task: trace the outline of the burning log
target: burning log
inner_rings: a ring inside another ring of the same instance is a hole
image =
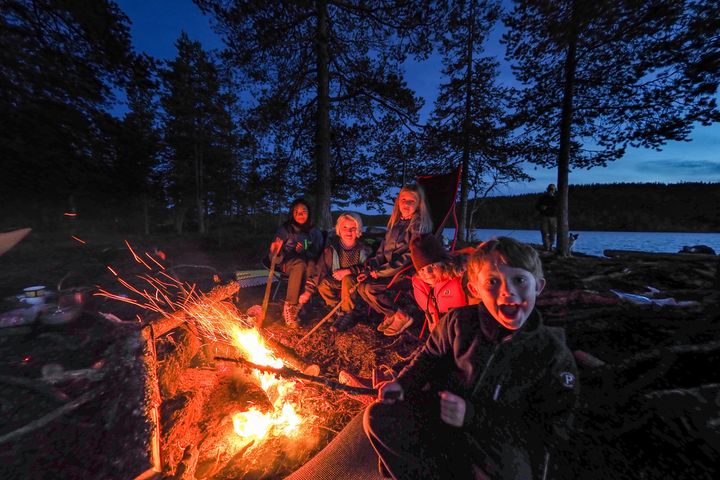
[[[263,335],[263,338],[266,343],[271,349],[281,354],[283,358],[291,367],[311,375],[319,375],[320,370],[318,365],[310,363],[299,355],[295,350],[267,336]]]
[[[321,377],[307,374],[288,367],[284,367],[277,368],[255,364],[241,357],[235,358],[219,357],[215,357],[216,360],[241,364],[249,369],[257,370],[262,372],[274,374],[286,378],[297,378],[321,385],[337,390],[342,390],[357,395],[377,395],[378,389],[358,387],[354,387]]]
[[[174,480],[195,480],[195,472],[198,461],[199,451],[196,445],[189,445],[185,450],[182,458],[177,467],[175,475],[171,478]]]

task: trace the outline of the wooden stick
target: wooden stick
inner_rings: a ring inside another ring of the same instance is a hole
[[[263,300],[261,313],[258,317],[256,321],[256,325],[258,329],[262,328],[263,324],[267,311],[272,283],[274,276],[275,269],[277,261],[281,248],[278,248],[277,252],[272,256],[271,263],[269,273]]]
[[[312,329],[295,344],[297,346],[312,334],[323,324],[332,317],[332,316],[340,307],[343,301],[340,301],[324,318],[320,320],[316,326]],[[349,291],[348,294],[351,295],[356,291],[359,286],[361,282],[357,282]]]
[[[33,390],[36,392],[41,393],[51,398],[56,401],[63,402],[67,401],[69,398],[66,394],[59,390],[40,381],[32,379],[4,375],[0,375],[0,384],[6,384],[18,386]]]
[[[215,360],[238,363],[248,368],[270,373],[288,378],[298,378],[326,386],[333,389],[346,391],[353,394],[362,395],[377,395],[377,389],[360,387],[354,387],[321,377],[311,375],[286,367],[277,368],[255,364],[241,357],[235,358],[221,357],[215,356]]]
[[[338,302],[338,304],[330,310],[330,312],[322,319],[318,322],[316,326],[311,329],[306,335],[296,342],[296,346],[303,342],[307,338],[311,335],[327,321],[334,315],[341,306],[341,302]]]
[[[97,389],[86,393],[62,406],[50,413],[29,423],[22,427],[0,437],[0,444],[2,444],[15,439],[23,435],[43,427],[59,417],[76,409],[93,398],[99,393],[99,389]]]

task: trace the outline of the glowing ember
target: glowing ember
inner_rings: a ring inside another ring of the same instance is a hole
[[[256,371],[254,373],[268,397],[273,402],[274,412],[267,414],[263,414],[255,409],[237,414],[233,418],[233,422],[236,433],[242,437],[264,438],[266,434],[293,436],[299,432],[298,426],[303,422],[287,398],[294,391],[295,382],[284,380],[268,373]],[[283,367],[283,362],[279,359],[274,357],[269,349],[265,345],[257,331],[253,329],[241,329],[234,326],[234,344],[248,360],[255,364],[277,368]]]
[[[237,434],[245,439],[258,438],[264,438],[272,425],[272,420],[270,414],[265,414],[254,408],[245,412],[237,413],[233,417],[233,423],[234,429]]]
[[[168,318],[178,318],[183,314],[185,320],[195,324],[200,334],[215,341],[221,341],[235,346],[246,359],[255,364],[277,368],[283,367],[283,362],[274,356],[272,351],[267,348],[261,336],[248,318],[240,315],[234,305],[224,299],[237,292],[238,287],[236,283],[215,287],[208,295],[198,292],[195,286],[182,282],[170,275],[159,261],[148,253],[144,255],[150,262],[146,261],[126,242],[128,248],[136,262],[152,272],[135,276],[148,286],[143,287],[135,286],[119,276],[117,272],[108,266],[118,282],[137,298],[112,293],[100,288],[98,295],[135,305],[158,313]],[[254,407],[244,412],[235,413],[232,417],[235,432],[245,441],[255,441],[274,436],[294,437],[299,435],[303,420],[288,397],[295,391],[295,382],[282,379],[268,373],[255,371],[254,374],[273,406],[273,411],[264,413]],[[156,251],[157,258],[164,260],[164,255]]]

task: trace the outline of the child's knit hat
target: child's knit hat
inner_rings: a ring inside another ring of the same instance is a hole
[[[417,271],[427,265],[449,259],[449,255],[438,238],[434,235],[430,233],[425,233],[413,238],[410,244],[410,251],[413,264]]]

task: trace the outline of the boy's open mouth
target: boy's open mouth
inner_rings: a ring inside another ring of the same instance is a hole
[[[508,318],[514,318],[518,314],[520,307],[518,304],[504,304],[497,307],[503,315]]]

